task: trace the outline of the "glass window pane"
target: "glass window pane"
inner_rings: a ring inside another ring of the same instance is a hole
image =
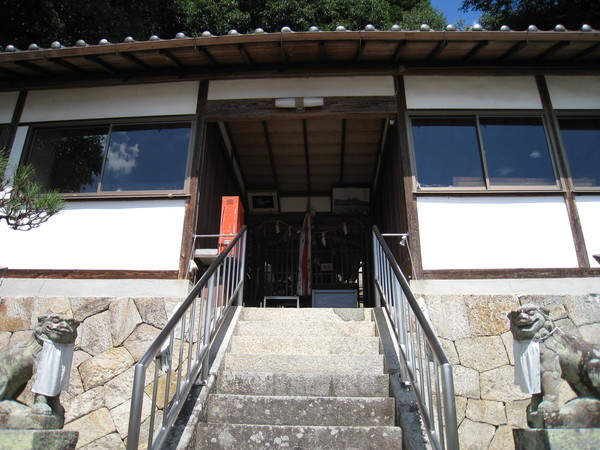
[[[596,187],[600,186],[600,118],[566,118],[559,120],[562,138],[564,144],[571,175],[575,187]]]
[[[510,185],[529,186],[556,186],[556,180],[545,133],[541,118],[481,118],[480,122],[483,144],[489,179],[491,186],[506,186]]]
[[[474,119],[452,118],[454,119],[412,119],[412,130],[415,153],[418,184],[422,187],[485,187],[475,123]]]
[[[36,172],[36,177],[46,190],[54,189],[64,193],[73,193],[96,192],[101,171],[104,153],[104,148],[108,127],[87,127],[83,128],[40,129],[36,130],[28,160],[28,164],[32,165]]]
[[[111,135],[101,188],[102,191],[148,190],[182,190],[184,186],[186,166],[190,135],[190,124],[155,124],[151,125],[114,127]]]

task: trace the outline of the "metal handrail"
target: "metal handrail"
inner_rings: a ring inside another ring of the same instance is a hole
[[[393,327],[398,346],[402,380],[404,385],[412,385],[428,436],[433,447],[437,449],[459,449],[459,445],[452,368],[439,340],[413,294],[407,281],[383,237],[376,226],[373,226],[373,239],[375,266],[376,305],[384,308]]]
[[[128,450],[138,449],[142,424],[142,412],[148,404],[151,410],[145,421],[148,425],[147,439],[144,447],[150,449],[159,449],[163,444],[194,384],[199,377],[203,380],[208,379],[209,356],[213,342],[227,311],[235,303],[241,306],[243,297],[246,243],[247,234],[245,225],[206,271],[183,302],[172,315],[166,325],[137,364],[136,364],[130,412],[127,445]],[[145,396],[147,370],[154,366],[152,398]],[[164,372],[159,384],[164,385],[164,393],[158,400],[159,372]],[[157,421],[162,422],[155,429],[155,425]]]

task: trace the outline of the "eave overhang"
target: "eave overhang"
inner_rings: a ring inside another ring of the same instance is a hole
[[[517,69],[535,71],[579,71],[583,73],[600,73],[600,30],[585,31],[378,31],[290,32],[179,38],[138,42],[107,43],[43,49],[0,51],[0,90],[34,89],[134,82],[139,83],[178,79],[183,80],[312,75],[420,73],[443,70],[488,70],[492,72]]]

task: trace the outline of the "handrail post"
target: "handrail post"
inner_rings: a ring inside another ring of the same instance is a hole
[[[245,282],[245,265],[246,265],[247,233],[243,235],[242,241],[240,245],[241,261],[241,266],[239,274],[239,281],[241,284],[236,301],[236,306],[242,306],[243,302]]]
[[[452,366],[449,364],[445,364],[441,366],[442,378],[442,384],[445,395],[443,396],[445,417],[447,449],[458,449],[459,445],[456,408],[455,403],[455,395],[453,381]]]
[[[134,372],[134,387],[132,397],[129,421],[128,429],[127,450],[137,450],[139,443],[139,436],[141,425],[141,419],[143,403],[144,386],[146,367],[142,364],[138,363],[135,367]]]

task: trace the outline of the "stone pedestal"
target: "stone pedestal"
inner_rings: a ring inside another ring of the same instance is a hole
[[[600,442],[600,428],[579,428],[577,429],[513,429],[513,437],[516,450],[566,450],[579,449],[583,450],[590,449],[597,449]]]
[[[79,433],[76,431],[52,430],[0,430],[0,449],[23,450],[75,450]]]

